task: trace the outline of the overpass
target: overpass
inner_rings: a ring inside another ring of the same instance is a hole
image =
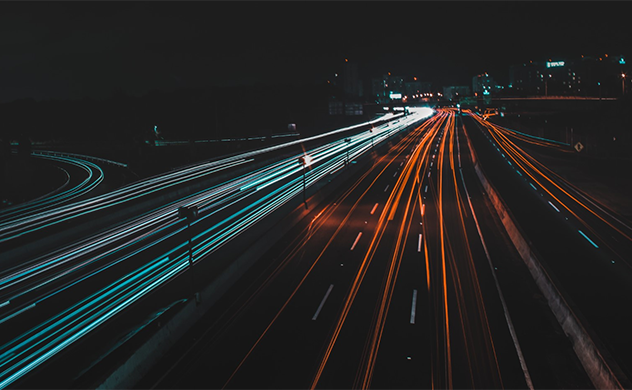
[[[525,97],[469,97],[461,99],[460,104],[465,108],[472,108],[477,107],[482,111],[486,108],[497,108],[507,112],[524,111],[564,111],[591,110],[603,108],[611,105],[620,99],[616,98],[606,97],[551,96],[550,96],[529,96]]]

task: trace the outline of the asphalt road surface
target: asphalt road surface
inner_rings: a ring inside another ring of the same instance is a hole
[[[376,159],[349,184],[349,188],[313,210],[308,218],[274,247],[218,303],[196,327],[184,337],[136,387],[141,388],[528,388],[538,387],[589,388],[591,384],[560,329],[492,212],[475,176],[461,123],[454,110],[440,110],[435,116],[394,144],[388,154]]]

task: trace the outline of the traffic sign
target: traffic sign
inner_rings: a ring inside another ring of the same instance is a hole
[[[584,146],[580,143],[582,142],[577,142],[574,147],[577,151],[578,152],[582,152],[580,151],[584,149]]]

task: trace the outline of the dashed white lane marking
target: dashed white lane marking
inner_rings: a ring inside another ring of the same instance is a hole
[[[326,301],[333,288],[333,284],[331,284],[328,289],[317,310],[312,318],[312,320],[316,320]]]
[[[362,232],[360,232],[354,242],[351,248],[349,249],[352,250],[353,250],[357,244],[362,234]]]
[[[410,322],[411,324],[415,324],[416,307],[417,297],[417,291],[415,288],[413,291],[412,301],[411,312]]]

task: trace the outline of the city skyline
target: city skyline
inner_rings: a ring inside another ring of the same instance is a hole
[[[379,2],[308,3],[292,2],[84,2],[54,2],[4,3],[0,5],[3,33],[0,71],[0,102],[23,98],[56,99],[109,96],[120,91],[133,95],[142,95],[154,90],[240,85],[313,84],[323,83],[337,72],[345,58],[358,64],[359,79],[369,80],[387,73],[416,76],[421,80],[439,85],[468,85],[473,75],[488,72],[501,84],[507,83],[507,67],[516,63],[569,56],[610,54],[627,56],[625,17],[617,2],[424,2]]]

